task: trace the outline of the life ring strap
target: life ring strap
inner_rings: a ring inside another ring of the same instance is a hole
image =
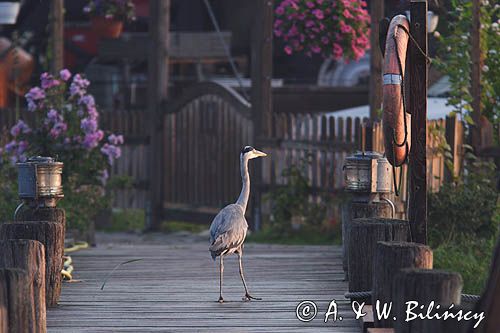
[[[403,79],[401,75],[397,74],[384,74],[383,77],[383,85],[401,85]]]

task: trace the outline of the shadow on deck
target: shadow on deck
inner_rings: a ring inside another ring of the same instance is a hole
[[[343,281],[341,249],[335,246],[296,246],[249,244],[245,246],[244,261],[246,277],[251,292],[258,297],[263,297],[262,301],[242,302],[244,291],[238,273],[237,256],[230,256],[225,262],[224,296],[228,303],[218,304],[218,273],[216,264],[210,259],[207,241],[191,238],[170,240],[168,236],[147,241],[138,238],[118,243],[106,236],[97,248],[88,249],[72,254],[76,272],[74,278],[81,282],[64,283],[60,306],[48,311],[48,332],[212,332],[216,331],[237,332],[359,332],[359,327],[343,295],[347,288],[347,283]],[[296,316],[296,306],[303,300],[313,300],[318,306],[318,316],[310,322],[300,322]],[[324,315],[332,298],[337,300],[342,321],[324,323]],[[101,284],[111,269],[116,265],[127,260],[139,258],[143,260],[121,266],[108,281],[104,289],[100,290]]]

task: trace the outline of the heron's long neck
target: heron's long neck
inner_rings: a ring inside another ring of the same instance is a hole
[[[240,160],[240,164],[242,180],[242,189],[239,197],[236,203],[242,206],[243,207],[243,211],[246,211],[246,208],[248,203],[250,191],[250,181],[248,169],[248,159],[241,157]]]

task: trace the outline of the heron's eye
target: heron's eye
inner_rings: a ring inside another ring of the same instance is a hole
[[[241,152],[242,155],[251,151],[255,150],[254,148],[250,146],[247,146],[243,148]]]

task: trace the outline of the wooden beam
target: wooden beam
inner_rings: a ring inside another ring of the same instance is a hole
[[[422,52],[427,53],[427,1],[423,0],[412,0],[410,5],[411,17],[410,32],[417,42],[420,49],[413,42],[409,41],[409,72],[410,88],[409,105],[412,116],[411,121],[411,138],[410,163],[410,176],[409,217],[410,225],[413,241],[424,244],[427,244],[427,203],[426,140],[427,96],[427,60],[425,56]]]
[[[370,118],[374,120],[378,118],[377,112],[381,108],[382,100],[382,55],[380,51],[379,40],[379,22],[384,18],[384,0],[376,0],[372,1],[370,10],[371,12],[371,30],[370,41],[371,45],[370,62],[370,112]]]
[[[270,134],[271,130],[272,102],[272,92],[271,88],[273,51],[273,0],[256,0],[256,14],[252,50],[252,66],[251,70],[252,88],[251,101],[252,99],[252,111],[254,126],[254,144],[259,147],[259,142]],[[253,226],[255,230],[259,230],[261,223],[261,199],[260,186],[262,182],[262,161],[258,162],[253,169],[252,186],[252,209]]]
[[[168,84],[169,80],[168,65],[169,34],[170,16],[170,0],[159,0],[155,1],[150,1],[150,35],[151,41],[149,51],[148,76],[149,85],[148,88],[148,130],[151,136],[149,167],[150,169],[150,188],[148,201],[146,209],[146,228],[149,230],[154,230],[159,228],[161,222],[162,216],[164,192],[164,144],[163,121],[161,106],[168,96]]]
[[[472,118],[474,122],[471,133],[472,139],[472,145],[476,153],[479,152],[481,144],[481,97],[481,72],[484,62],[484,54],[482,54],[481,45],[481,31],[480,12],[481,0],[472,0],[472,20],[471,43],[471,58],[472,62],[471,71],[471,93],[473,101],[472,102]]]
[[[64,24],[64,0],[51,0],[50,5],[49,21],[50,37],[49,41],[50,45],[51,56],[50,63],[50,72],[56,74],[62,69],[64,65],[63,61],[64,49],[64,38],[63,34]]]

